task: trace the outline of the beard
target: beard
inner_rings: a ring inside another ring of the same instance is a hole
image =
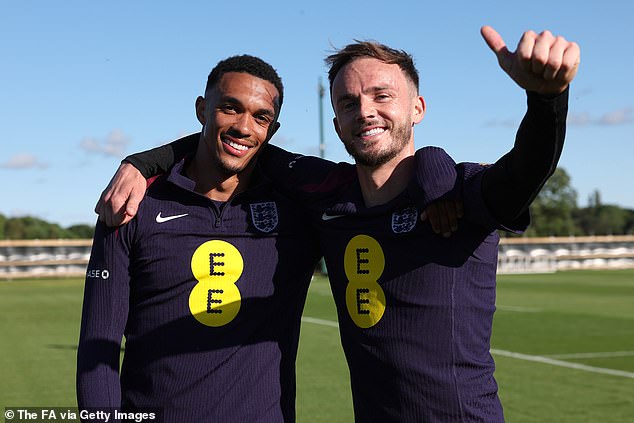
[[[342,140],[345,148],[349,155],[354,158],[356,163],[367,167],[377,167],[386,164],[396,157],[408,144],[413,130],[412,126],[403,123],[393,127],[391,131],[391,142],[384,149],[377,145],[370,145],[365,150],[357,149],[354,140]],[[379,144],[377,142],[372,144]]]

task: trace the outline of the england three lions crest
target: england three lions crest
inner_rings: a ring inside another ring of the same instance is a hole
[[[394,212],[392,215],[392,229],[394,233],[402,233],[409,232],[415,227],[417,220],[418,212],[415,207],[409,207],[402,210]]]
[[[250,204],[251,214],[253,224],[259,231],[267,233],[270,232],[278,226],[278,212],[275,202],[265,202],[263,203],[258,203]]]

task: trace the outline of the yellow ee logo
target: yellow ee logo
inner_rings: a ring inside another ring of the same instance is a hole
[[[226,241],[218,240],[211,240],[199,246],[193,254],[191,262],[191,269],[194,276],[199,282],[195,286],[189,296],[189,305],[190,311],[196,320],[207,326],[217,327],[225,325],[234,319],[240,310],[241,302],[241,293],[235,284],[242,274],[244,267],[243,259],[236,247]]]
[[[380,244],[372,237],[365,235],[357,235],[349,241],[344,254],[344,269],[349,282],[346,289],[346,303],[348,312],[355,324],[362,328],[368,328],[374,326],[381,320],[386,308],[386,297],[378,281],[385,267],[385,258]]]

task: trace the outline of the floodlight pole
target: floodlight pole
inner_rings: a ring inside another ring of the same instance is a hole
[[[319,154],[322,159],[325,158],[325,144],[324,139],[323,116],[323,99],[325,92],[321,77],[319,77],[318,85],[319,107]],[[320,270],[323,275],[327,275],[328,273],[323,256],[319,261],[318,266]]]
[[[323,100],[325,92],[324,86],[323,86],[321,77],[319,77],[318,87],[319,103],[319,154],[321,158],[325,158],[325,147],[324,138],[323,117]]]

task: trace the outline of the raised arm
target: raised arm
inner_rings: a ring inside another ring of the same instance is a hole
[[[485,26],[481,31],[483,37],[496,56],[501,67],[520,87],[527,91],[528,101],[528,109],[518,131],[513,149],[485,171],[482,178],[482,193],[485,203],[494,217],[503,224],[511,223],[528,210],[529,206],[555,169],[563,148],[565,135],[569,85],[576,75],[580,60],[580,51],[578,45],[548,31],[537,34],[531,30],[523,34],[515,52],[510,52],[500,35],[493,28]]]

